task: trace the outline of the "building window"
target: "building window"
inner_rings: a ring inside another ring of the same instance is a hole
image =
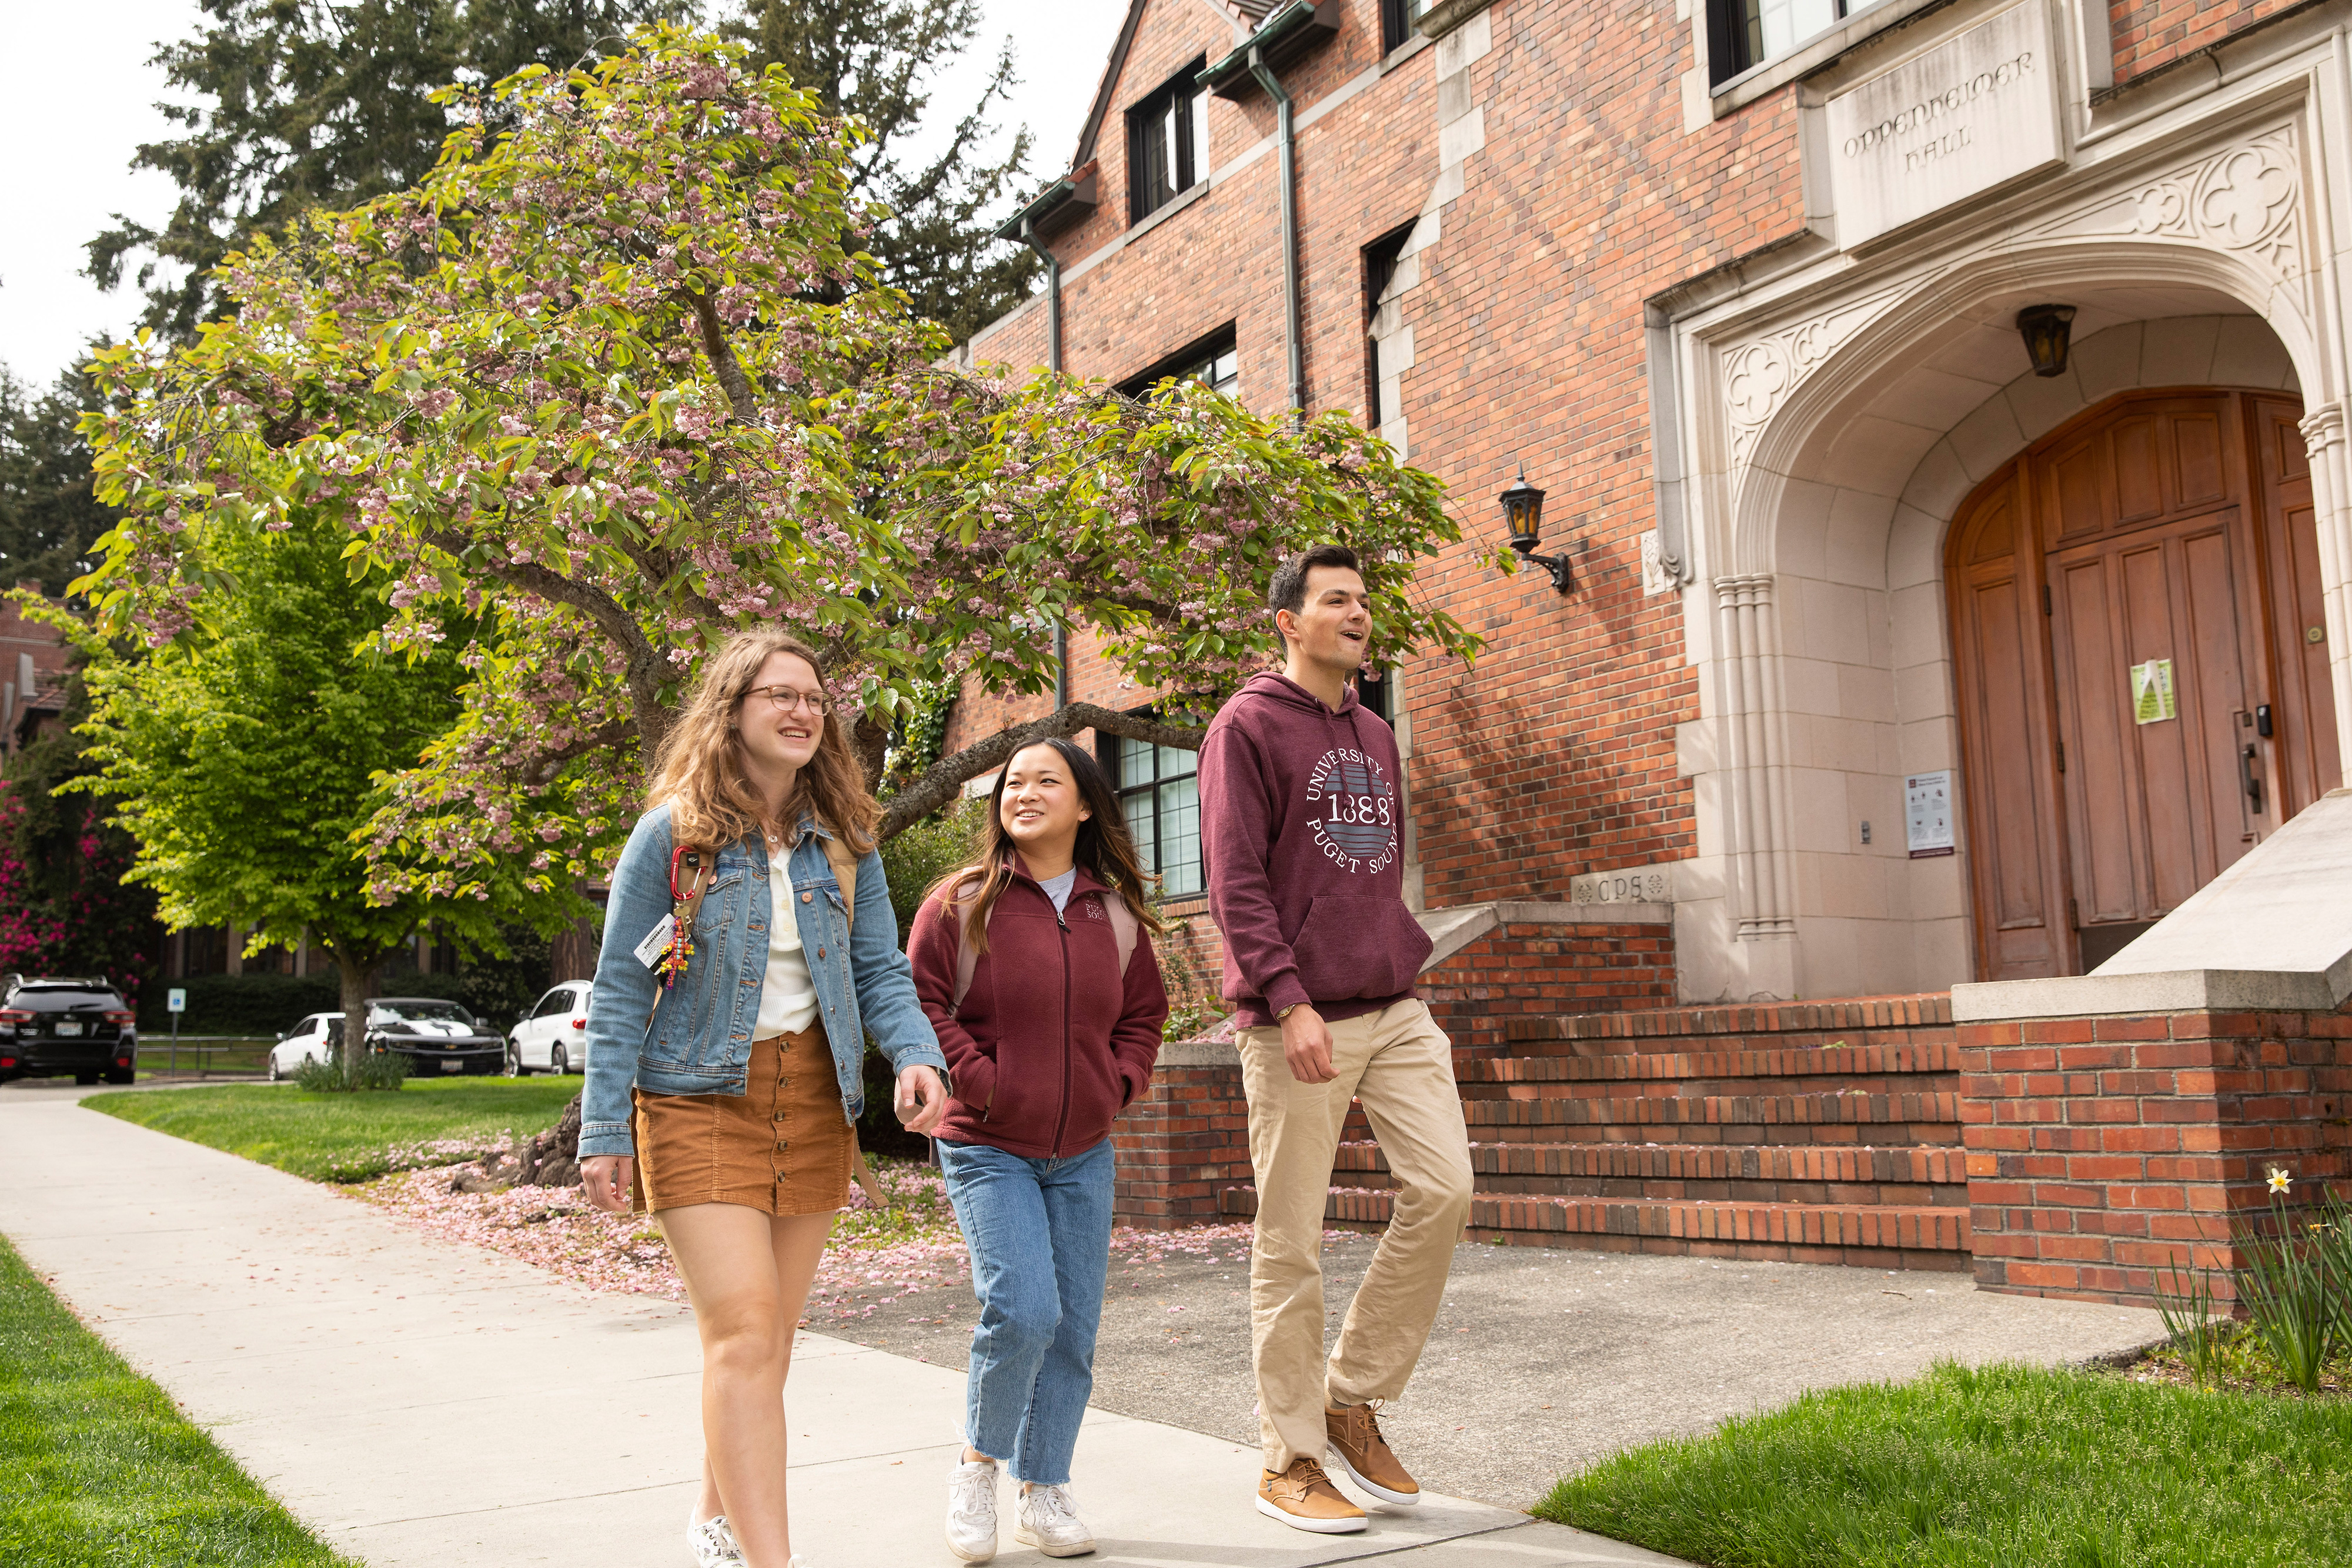
[[[1396,721],[1395,703],[1396,685],[1392,671],[1373,670],[1360,673],[1355,683],[1359,699],[1365,708],[1392,727]]]
[[[1214,391],[1229,395],[1238,395],[1238,359],[1234,326],[1229,324],[1195,341],[1118,385],[1116,390],[1124,396],[1140,398],[1163,381],[1174,379],[1198,380]]]
[[[1144,869],[1160,877],[1160,896],[1170,899],[1197,894],[1204,889],[1195,751],[1108,736],[1110,762],[1122,810]]]
[[[1195,85],[1195,78],[1207,65],[1204,57],[1194,61],[1129,112],[1130,222],[1139,222],[1206,177],[1208,145],[1206,124],[1208,92]]]
[[[1883,0],[1708,0],[1710,78],[1716,87],[1789,52],[1848,18],[1871,8]]]
[[[1381,0],[1382,50],[1384,54],[1392,52],[1415,37],[1415,23],[1428,7],[1429,0]]]
[[[1402,225],[1362,249],[1362,263],[1366,334],[1366,427],[1374,431],[1402,410],[1384,407],[1381,392],[1382,371],[1380,361],[1380,340],[1386,335],[1380,308],[1418,219]]]

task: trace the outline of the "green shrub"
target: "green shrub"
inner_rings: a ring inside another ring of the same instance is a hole
[[[200,976],[158,982],[142,988],[139,1000],[139,1028],[149,1037],[168,1033],[173,1026],[165,1006],[167,988],[181,988],[187,991],[187,1009],[179,1020],[182,1034],[278,1038],[307,1014],[340,1009],[339,980],[331,973],[300,977],[270,974]]]
[[[356,1085],[346,1085],[339,1051],[331,1051],[325,1061],[307,1060],[295,1070],[294,1082],[300,1090],[315,1092],[340,1092],[347,1089],[398,1091],[409,1074],[408,1058],[390,1051],[371,1051],[362,1057]]]
[[[969,859],[975,830],[986,809],[986,799],[965,797],[907,829],[880,849],[902,949],[924,894],[935,881]]]

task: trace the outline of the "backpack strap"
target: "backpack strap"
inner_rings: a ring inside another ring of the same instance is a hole
[[[845,925],[854,927],[859,859],[838,836],[827,833],[817,835],[826,859],[834,873],[844,901]]]
[[[957,967],[950,1004],[950,1014],[959,1010],[973,979],[978,956],[973,946],[968,939],[967,911],[979,888],[979,878],[968,878],[948,894],[948,905],[954,916],[957,939]]]
[[[1123,981],[1139,936],[1139,921],[1118,893],[1112,891],[1098,894],[1109,918],[1116,940],[1119,972]]]

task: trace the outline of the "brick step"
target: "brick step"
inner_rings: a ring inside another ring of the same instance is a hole
[[[1951,1042],[1954,1030],[1948,992],[1922,995],[1819,1002],[1522,1016],[1503,1021],[1504,1049],[1487,1055],[1601,1057],[1635,1053],[1661,1054],[1680,1049],[1701,1051],[1843,1048]]]
[[[1963,1154],[1958,1148],[1775,1145],[1577,1144],[1482,1144],[1469,1149],[1478,1193],[1493,1196],[1530,1194],[1660,1200],[1696,1199],[1809,1204],[1869,1204],[1902,1207],[1962,1207],[1969,1201]],[[1344,1142],[1336,1152],[1333,1181],[1337,1186],[1393,1190],[1396,1182],[1376,1141]]]
[[[1464,1100],[1464,1112],[1474,1138],[1486,1132],[1496,1142],[1632,1142],[1632,1129],[1664,1126],[1701,1126],[1717,1129],[1717,1136],[1698,1142],[1787,1143],[1801,1139],[1760,1136],[1760,1129],[1921,1128],[1872,1140],[1884,1145],[1958,1144],[1959,1096],[1955,1091],[1890,1093],[1808,1093],[1769,1095],[1649,1095]],[[1759,1130],[1759,1135],[1737,1138],[1727,1134],[1732,1128]],[[1545,1136],[1562,1129],[1589,1129],[1585,1135]],[[1857,1142],[1857,1136],[1826,1137],[1829,1142]]]
[[[1969,1267],[1969,1213],[1963,1208],[1867,1205],[1628,1200],[1591,1197],[1481,1195],[1473,1197],[1469,1225],[1474,1239],[1528,1245],[1556,1245],[1874,1266],[1958,1270]],[[1371,1230],[1386,1226],[1394,1195],[1387,1191],[1341,1188],[1328,1193],[1324,1212],[1327,1226]],[[1219,1196],[1223,1214],[1254,1217],[1258,1204],[1253,1186],[1230,1187]]]
[[[1488,1057],[1456,1064],[1456,1079],[1465,1098],[1500,1097],[1517,1086],[1529,1086],[1538,1092],[1575,1092],[1574,1085],[1645,1084],[1668,1092],[1675,1086],[1722,1085],[1761,1080],[1779,1082],[1833,1076],[1854,1080],[1847,1088],[1865,1088],[1885,1079],[1958,1074],[1960,1061],[1957,1046],[1945,1043],[1752,1051]],[[1906,1084],[1878,1091],[1918,1087]]]

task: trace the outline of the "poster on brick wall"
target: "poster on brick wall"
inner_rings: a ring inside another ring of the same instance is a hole
[[[1906,841],[1910,858],[1927,858],[1955,854],[1954,808],[1950,770],[1941,770],[1906,777]]]

